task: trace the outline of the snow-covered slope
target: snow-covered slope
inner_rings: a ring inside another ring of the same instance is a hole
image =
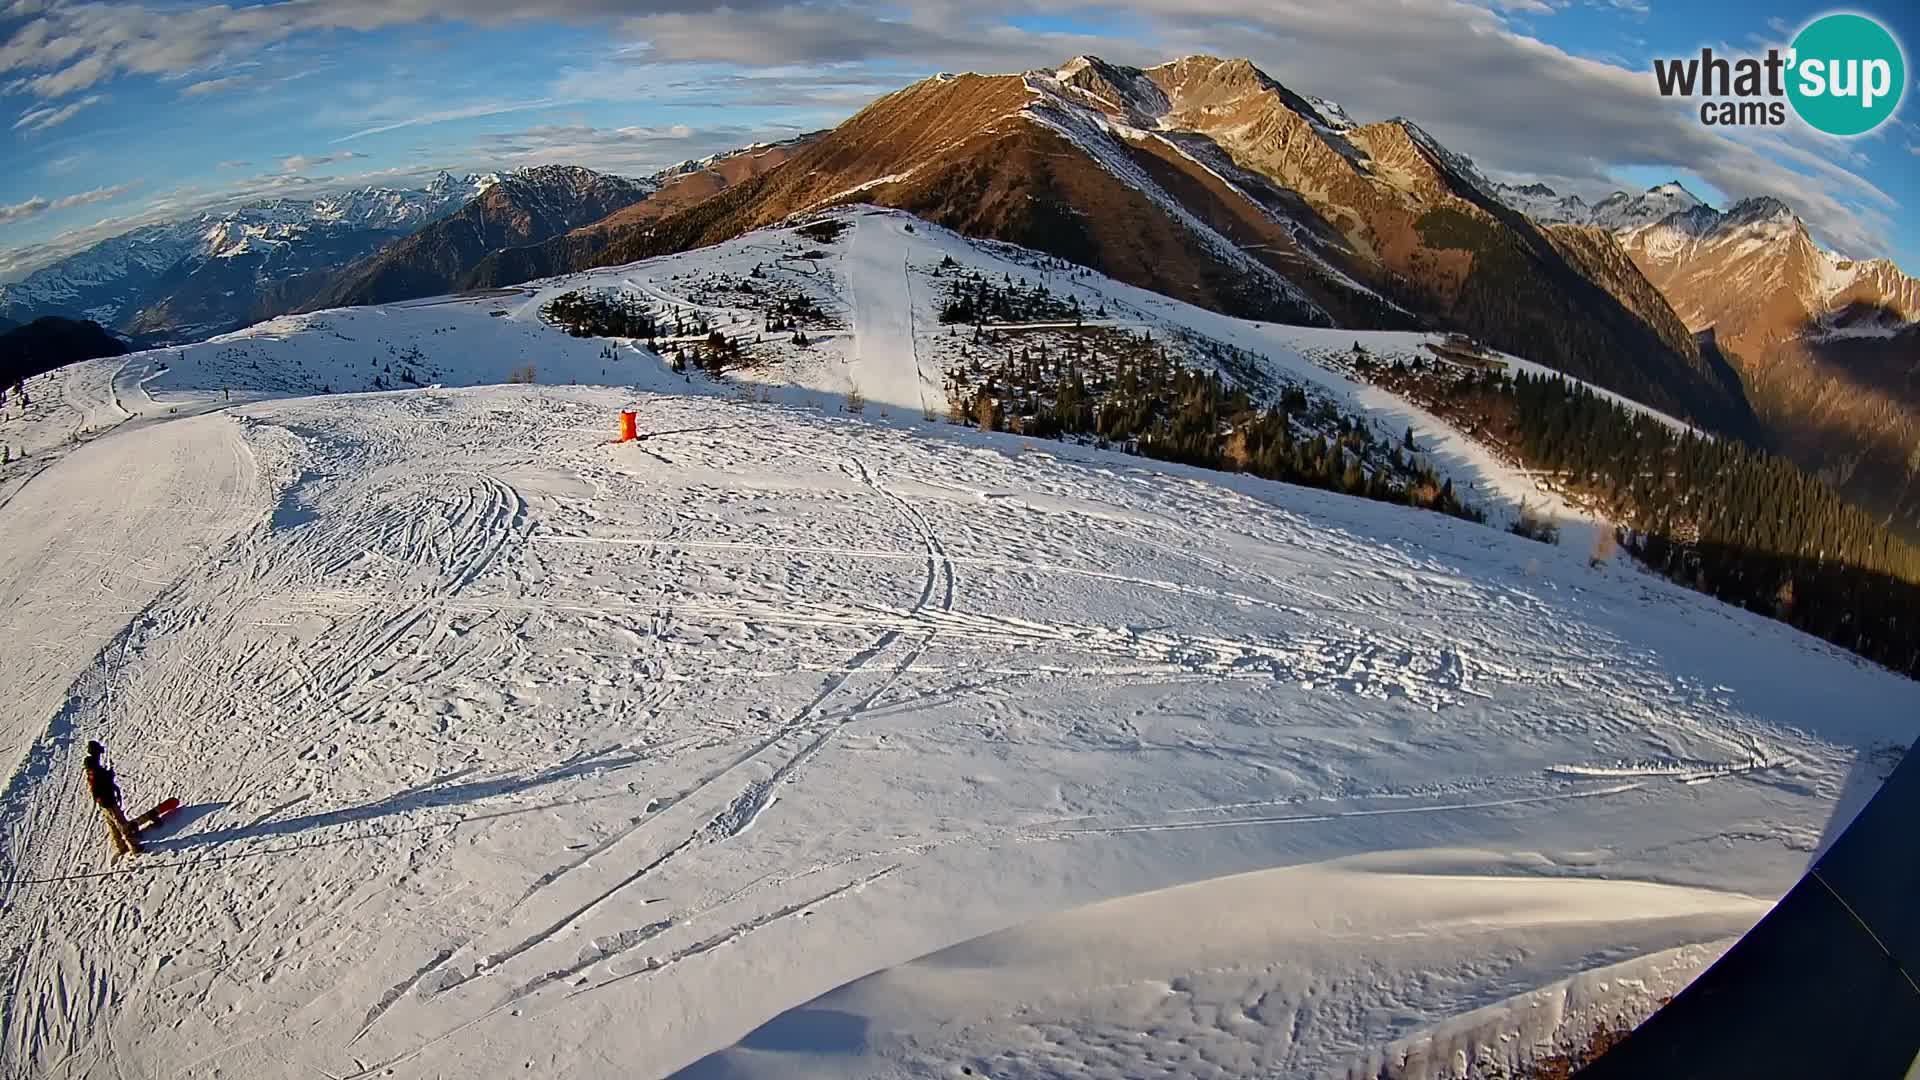
[[[769,228],[710,248],[473,295],[283,317],[202,344],[148,354],[168,368],[150,383],[158,391],[300,394],[501,382],[528,365],[540,381],[658,386],[660,358],[639,343],[559,338],[539,315],[554,297],[579,290],[634,298],[664,319],[683,317],[685,334],[657,344],[662,355],[699,347],[713,329],[745,343],[746,365],[729,373],[726,391],[700,380],[707,389],[833,410],[856,396],[890,419],[948,415],[947,375],[982,353],[969,328],[940,323],[943,289],[963,273],[1038,283],[1080,304],[1083,327],[1104,327],[1166,341],[1191,366],[1216,367],[1219,349],[1245,350],[1258,370],[1224,372],[1267,401],[1294,387],[1341,414],[1370,423],[1382,444],[1396,442],[1410,427],[1419,431],[1422,455],[1500,526],[1518,517],[1523,504],[1564,519],[1569,557],[1584,558],[1593,522],[1471,438],[1396,395],[1355,379],[1349,369],[1355,344],[1380,362],[1433,360],[1434,333],[1325,329],[1236,319],[1101,277],[1048,256],[1000,243],[974,241],[898,211],[855,206],[818,217],[852,226],[839,242],[823,245],[789,228]],[[769,307],[779,298],[803,298],[821,313],[797,347],[790,331],[769,331]],[[1017,327],[1020,348],[1070,342],[1079,329],[1064,322]],[[1514,369],[1565,378],[1545,366],[1496,351],[1487,355]],[[1684,423],[1596,386],[1594,392],[1681,429]],[[693,377],[671,376],[670,391],[694,389]]]
[[[105,391],[128,421],[58,458],[0,507],[8,561],[0,659],[13,674],[1,728],[13,742],[0,845],[0,962],[8,972],[0,1073],[251,1076],[660,1075],[694,1064],[781,1076],[1052,1072],[1313,1075],[1389,1046],[1432,1045],[1443,1020],[1641,953],[1724,941],[1796,879],[1863,764],[1914,737],[1920,688],[1771,622],[1635,572],[1440,515],[922,418],[920,401],[967,332],[929,320],[944,258],[993,274],[1041,276],[1135,333],[1196,335],[1261,351],[1264,370],[1419,434],[1460,483],[1523,483],[1458,437],[1327,367],[1352,337],[1230,320],[895,215],[854,211],[831,243],[773,229],[712,249],[495,294],[284,319],[209,343],[133,356]],[[763,346],[724,382],[675,373],[642,346],[566,336],[538,320],[545,299],[584,287],[623,291]],[[106,741],[132,804],[178,795],[189,808],[137,861],[115,863],[76,788],[79,746]],[[818,306],[806,347],[763,325],[769,297]],[[343,395],[409,369],[427,388]],[[638,409],[644,439],[611,443],[620,409]],[[530,362],[542,385],[484,387]]]

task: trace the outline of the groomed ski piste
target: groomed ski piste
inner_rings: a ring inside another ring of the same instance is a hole
[[[0,439],[32,451],[0,473],[4,830],[0,853],[1,1073],[10,1077],[863,1076],[1447,1076],[1478,1056],[1509,1062],[1670,994],[1768,909],[1917,734],[1920,687],[1821,642],[1614,562],[1590,568],[1581,519],[1433,417],[1318,362],[1358,342],[1382,357],[1416,352],[1419,335],[1317,331],[1232,320],[889,212],[852,208],[828,244],[772,228],[714,248],[483,295],[284,318],[199,345],[77,365],[29,383],[43,414],[8,413]],[[1252,349],[1270,374],[1418,438],[1432,463],[1495,516],[1490,525],[1069,443],[982,432],[945,422],[941,366],[960,329],[939,325],[934,284],[945,258],[996,277],[1049,279],[1114,326]],[[750,370],[681,375],[639,344],[569,336],[540,319],[551,298],[585,286],[625,293],[764,341]],[[105,741],[134,811],[173,795],[187,804],[138,858],[114,860],[79,775],[86,740]],[[824,313],[800,348],[716,282],[745,277]],[[1532,543],[1498,527],[1525,496],[1566,515],[1561,546]],[[637,410],[642,439],[613,444],[619,410]]]

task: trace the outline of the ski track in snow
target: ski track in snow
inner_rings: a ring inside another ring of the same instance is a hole
[[[494,318],[495,297],[282,319],[208,345],[68,368],[42,393],[58,417],[0,422],[17,446],[34,423],[92,429],[3,476],[7,820],[0,832],[0,1076],[658,1075],[689,1064],[819,994],[963,940],[1096,901],[1247,871],[1394,849],[1474,849],[1452,873],[1492,874],[1470,891],[1497,911],[1501,876],[1648,880],[1771,897],[1799,874],[1861,750],[1911,740],[1917,688],[1784,628],[1631,571],[1435,515],[1091,450],[918,422],[941,380],[919,362],[936,303],[912,278],[943,255],[993,273],[1031,270],[902,215],[857,213],[827,259],[854,328],[795,357],[774,404],[730,402],[625,344],[618,360],[536,324],[538,301],[581,281],[538,284]],[[1309,985],[1263,985],[1231,1035],[1303,1074],[1599,961],[1725,937],[1725,921],[1675,926],[1652,915],[1563,932],[1531,962],[1525,935],[1422,955],[1427,982],[1328,950]],[[447,386],[502,378],[533,342],[544,380],[591,382],[612,362],[634,387],[503,386],[227,402],[217,389],[254,374],[282,390],[386,346],[415,347]],[[1066,284],[1141,326],[1181,317],[1340,389],[1396,430],[1412,415],[1275,344],[1319,333],[1190,314],[1123,286],[1077,277]],[[79,784],[78,746],[106,740],[134,805],[177,794],[189,805],[140,860],[113,862]],[[684,272],[769,263],[777,236],[590,275],[692,308]],[[1034,1020],[1033,1062],[1068,1050],[1137,1063],[1110,1024]],[[862,1075],[912,1075],[969,1050],[949,1031],[852,1067]],[[858,421],[806,407],[851,386],[912,416]],[[1462,447],[1448,461],[1499,492],[1525,484]],[[609,445],[614,412],[638,404],[646,441]]]

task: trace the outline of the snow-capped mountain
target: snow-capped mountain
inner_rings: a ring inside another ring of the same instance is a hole
[[[1846,332],[1846,327],[1880,336],[1920,319],[1920,285],[1887,259],[1857,259],[1820,248],[1790,205],[1770,195],[1744,199],[1720,212],[1673,180],[1638,194],[1617,191],[1588,208],[1577,195],[1562,196],[1543,183],[1492,185],[1499,200],[1543,224],[1593,225],[1611,231],[1642,271],[1661,288],[1684,321],[1697,330],[1717,325],[1725,336],[1727,318],[1734,310],[1771,303],[1775,294],[1791,297],[1790,315],[1799,322],[1785,336]],[[1866,332],[1856,310],[1851,318],[1840,313],[1867,304],[1877,309]]]
[[[42,314],[61,314],[114,326],[122,312],[134,307],[149,284],[193,251],[207,224],[197,219],[143,227],[101,242],[74,255],[40,269],[20,281],[0,286],[0,312],[23,323]]]
[[[1506,205],[1543,224],[1565,224],[1592,225],[1616,231],[1636,228],[1662,221],[1672,215],[1707,205],[1677,181],[1669,181],[1637,194],[1617,190],[1590,206],[1578,194],[1562,195],[1550,186],[1537,182],[1520,185],[1497,183],[1491,185],[1492,194]]]
[[[1876,310],[1878,324],[1893,329],[1920,320],[1920,283],[1886,259],[1857,259],[1819,247],[1792,208],[1777,198],[1763,196],[1741,200],[1723,213],[1699,202],[1655,221],[1618,230],[1621,243],[1647,275],[1668,294],[1677,312],[1694,328],[1716,327],[1723,335],[1744,330],[1758,318],[1772,337],[1819,336],[1831,330],[1841,312],[1868,305]]]
[[[599,220],[647,198],[661,186],[653,177],[638,179],[611,175],[576,166],[543,165],[507,172],[457,211],[340,270],[302,305],[303,310],[391,301],[449,292],[461,287],[472,269],[495,250],[541,242]]]
[[[1656,185],[1635,197],[1618,190],[1594,205],[1587,223],[1614,230],[1626,229],[1658,222],[1673,214],[1687,211],[1705,204],[1677,181]]]
[[[502,285],[724,241],[749,229],[839,204],[865,202],[905,209],[970,235],[1041,249],[1136,285],[1227,313],[1279,322],[1373,328],[1448,325],[1725,430],[1752,422],[1678,320],[1621,255],[1573,250],[1520,231],[1474,164],[1407,119],[1358,124],[1338,107],[1288,88],[1246,60],[1192,55],[1144,70],[1081,56],[1023,73],[939,75],[880,98],[780,166],[734,185],[717,199],[586,238],[571,235],[495,254],[475,284]]]
[[[1697,333],[1738,372],[1746,395],[1765,422],[1767,437],[1805,468],[1818,471],[1851,500],[1890,517],[1903,531],[1920,536],[1920,387],[1916,387],[1914,357],[1920,354],[1920,283],[1887,259],[1858,259],[1820,247],[1788,203],[1767,195],[1744,199],[1721,212],[1674,181],[1634,194],[1618,190],[1589,208],[1543,184],[1496,185],[1500,200],[1546,226],[1591,226],[1613,240],[1689,329]],[[1555,228],[1548,230],[1565,241],[1584,230]]]
[[[46,313],[88,319],[127,333],[179,337],[226,329],[269,313],[274,300],[305,277],[339,267],[452,212],[499,180],[494,174],[455,177],[443,172],[419,189],[367,187],[305,200],[273,199],[145,227],[109,239],[0,288],[0,314],[22,322]]]
[[[1659,219],[1619,228],[1616,237],[1636,266],[1663,293],[1676,313],[1695,331],[1711,333],[1718,347],[1740,371],[1750,397],[1769,420],[1774,439],[1804,467],[1822,471],[1845,495],[1878,512],[1887,513],[1908,532],[1920,535],[1920,467],[1913,448],[1920,443],[1920,385],[1915,385],[1915,357],[1920,355],[1920,282],[1886,259],[1857,259],[1822,248],[1788,204],[1768,196],[1744,199],[1722,212],[1695,200],[1662,196],[1679,208]]]
[[[754,143],[695,159],[687,159],[650,174],[646,179],[658,187],[664,187],[676,180],[695,174],[714,170],[728,163],[744,159],[762,158],[803,147],[821,136],[824,131],[813,131],[789,139]]]
[[[1523,185],[1494,184],[1494,194],[1506,205],[1543,224],[1584,224],[1590,221],[1594,210],[1578,195],[1562,196],[1545,184],[1536,182]]]
[[[1307,100],[1322,117],[1326,118],[1332,128],[1337,131],[1344,131],[1358,126],[1337,102],[1315,96],[1308,95]]]

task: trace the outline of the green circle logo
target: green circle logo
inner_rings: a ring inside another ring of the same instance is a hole
[[[1852,136],[1871,131],[1895,113],[1907,80],[1903,53],[1890,32],[1872,18],[1849,13],[1821,16],[1803,28],[1793,42],[1789,60],[1788,96],[1797,114],[1812,127],[1831,135]]]

